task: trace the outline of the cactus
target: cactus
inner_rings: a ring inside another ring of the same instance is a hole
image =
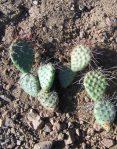
[[[96,101],[101,100],[104,95],[106,91],[107,86],[108,84],[105,77],[100,71],[96,70],[92,71],[91,71],[86,74],[84,78],[84,86],[87,93],[92,100]]]
[[[51,92],[47,92],[43,90],[41,90],[38,95],[38,100],[40,101],[41,105],[47,109],[50,109],[55,110],[58,104],[59,100],[57,92],[53,91]]]
[[[111,124],[114,120],[116,115],[116,111],[115,107],[110,101],[106,100],[101,100],[97,102],[96,101],[94,108],[94,115],[96,119],[96,120],[98,123],[99,124],[106,130],[109,131],[111,127]]]
[[[18,70],[19,70],[24,73],[26,73],[30,72],[32,65],[34,57],[34,55],[32,47],[30,43],[30,42],[23,40],[16,40],[11,44],[10,49],[10,56],[12,61]]]
[[[74,72],[71,70],[69,65],[67,64],[68,65],[64,65],[60,71],[59,69],[59,75],[58,75],[61,87],[66,88],[71,84],[75,77],[76,76],[76,72]]]
[[[77,72],[82,70],[86,67],[87,67],[91,60],[91,49],[83,45],[79,45],[77,46],[73,49],[73,50],[71,54],[71,69],[73,72]]]
[[[52,87],[55,76],[55,69],[51,63],[46,64],[42,65],[41,65],[38,70],[38,75],[41,87],[42,87],[42,89],[47,91],[50,90],[51,86]]]
[[[25,73],[21,75],[19,82],[20,86],[25,92],[34,97],[38,96],[39,90],[40,92],[40,87],[38,77],[33,76],[32,74],[27,74]]]

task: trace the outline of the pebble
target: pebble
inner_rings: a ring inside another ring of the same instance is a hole
[[[39,143],[38,143],[34,145],[34,149],[51,149],[52,148],[52,144],[54,144],[50,141],[44,141]]]
[[[33,3],[34,5],[38,5],[38,1],[36,0],[34,0]]]
[[[80,132],[79,129],[76,129],[76,133],[79,137],[80,136]]]
[[[44,131],[48,133],[50,133],[52,130],[52,125],[49,123],[47,123],[44,128]]]
[[[53,125],[53,131],[60,131],[61,127],[60,123],[59,122],[55,122]]]
[[[11,128],[10,132],[13,134],[15,134],[16,133],[14,128]]]
[[[85,32],[84,31],[80,31],[79,36],[81,39],[85,37]]]
[[[64,133],[60,133],[58,136],[58,140],[63,140],[64,138]]]
[[[17,145],[20,146],[21,145],[21,141],[19,140],[17,140]]]
[[[2,119],[0,119],[0,127],[2,127]]]
[[[75,141],[75,135],[74,131],[71,130],[67,132],[68,138],[65,142],[67,143],[65,144],[73,144]]]
[[[113,140],[109,139],[104,139],[100,142],[106,147],[109,148],[113,146],[114,144]]]
[[[83,141],[82,145],[82,149],[86,149],[86,145]]]
[[[85,6],[82,4],[79,5],[79,10],[82,11],[84,10]]]
[[[27,114],[27,118],[30,126],[31,126],[30,123],[32,124],[34,129],[37,130],[35,129],[40,129],[44,126],[44,122],[41,118],[40,120],[40,116],[35,112],[33,112],[35,111],[31,109],[29,113]]]
[[[93,127],[97,132],[101,131],[102,128],[101,127],[99,124],[98,125],[96,121],[93,126]]]
[[[115,39],[115,40],[117,44],[117,36]]]
[[[94,129],[92,128],[88,128],[87,133],[88,134],[93,135],[94,133]]]
[[[70,114],[68,113],[66,113],[66,117],[69,118],[70,118]]]
[[[72,122],[68,122],[68,128],[74,128],[74,124]]]
[[[6,117],[5,122],[5,126],[8,127],[13,127],[14,125],[14,124],[11,118]]]
[[[52,43],[53,42],[53,38],[51,37],[49,37],[48,40],[48,42]]]

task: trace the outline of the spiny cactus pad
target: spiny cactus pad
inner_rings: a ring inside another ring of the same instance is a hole
[[[71,70],[69,65],[65,65],[62,67],[63,68],[59,70],[59,77],[58,75],[61,87],[65,88],[69,86],[72,82],[74,79],[76,75],[76,72],[74,72]]]
[[[11,44],[10,49],[10,56],[12,61],[18,70],[19,70],[24,73],[26,73],[30,72],[32,65],[34,57],[34,55],[32,47],[30,42],[23,40],[17,40],[16,42],[16,40]]]
[[[52,109],[52,110],[56,109],[56,108],[58,104],[59,100],[57,92],[53,91],[51,92],[47,92],[43,90],[41,90],[38,95],[38,100],[40,101],[41,105],[47,109]]]
[[[20,78],[19,83],[21,87],[25,92],[34,97],[38,96],[39,90],[40,92],[40,87],[38,77],[33,76],[32,74],[28,74],[24,73],[25,74],[22,74]]]
[[[86,74],[84,78],[84,86],[87,93],[92,100],[96,101],[101,100],[104,95],[108,84],[104,75],[104,73],[103,75],[100,71],[96,70],[95,71],[91,71]]]
[[[91,58],[91,49],[88,47],[83,45],[79,45],[75,47],[71,53],[71,67],[72,71],[76,72],[79,71],[83,70],[87,65],[88,67],[89,62],[90,64]]]
[[[48,90],[52,87],[55,76],[55,70],[54,66],[50,63],[42,65],[41,65],[38,70],[38,75],[40,83],[41,86],[43,90]]]
[[[106,100],[103,100],[96,102],[94,108],[94,115],[96,119],[96,120],[98,123],[99,124],[105,129],[108,131],[109,129],[110,131],[110,126],[111,124],[114,120],[116,115],[116,111],[115,107],[110,101]]]

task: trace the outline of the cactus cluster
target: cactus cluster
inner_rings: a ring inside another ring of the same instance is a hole
[[[83,82],[86,91],[89,96],[93,101],[97,101],[103,98],[105,94],[106,89],[108,84],[105,76],[100,71],[96,70],[92,71],[91,71],[86,74],[84,78],[84,84]]]
[[[88,66],[91,60],[91,51],[89,47],[83,45],[79,45],[77,46],[73,49],[73,50],[71,54],[71,70],[74,72],[82,71],[84,68]]]
[[[49,92],[47,92],[43,90],[41,90],[38,95],[38,100],[40,101],[41,105],[48,109],[52,109],[52,110],[56,109],[59,102],[59,98],[57,92],[53,91]]]
[[[98,124],[102,126],[106,131],[109,131],[111,127],[111,123],[114,121],[116,113],[115,107],[114,106],[110,101],[106,100],[105,101],[106,90],[108,85],[107,80],[104,74],[102,73],[98,70],[94,70],[89,72],[84,76],[84,81],[83,83],[86,91],[88,95],[94,102],[94,116]]]
[[[76,75],[76,72],[74,72],[70,69],[70,65],[67,64],[63,66],[61,70],[60,68],[59,74],[58,74],[61,87],[66,88],[71,84],[74,79]]]
[[[31,43],[27,41],[23,40],[16,40],[11,44],[10,49],[10,56],[12,61],[18,70],[19,70],[23,73],[29,73],[31,69],[33,63],[34,57],[33,49]]]
[[[102,101],[98,101],[95,103],[94,110],[94,115],[96,119],[96,120],[105,130],[109,131],[111,126],[111,124],[114,120],[116,115],[116,111],[115,107],[110,101],[106,100],[100,100]]]
[[[25,92],[34,97],[38,97],[38,99],[41,105],[47,109],[53,109],[53,110],[57,108],[59,101],[58,93],[57,92],[52,90],[56,72],[54,65],[51,63],[45,64],[41,64],[37,72],[38,76],[34,76],[30,73],[34,58],[33,49],[31,45],[28,41],[18,40],[16,40],[11,44],[10,49],[10,56],[13,63],[14,63],[18,70],[19,70],[23,73],[22,74],[19,81],[20,85],[20,86]],[[92,70],[94,71],[89,71],[84,77],[83,85],[88,95],[94,102],[94,116],[96,120],[101,126],[107,130],[109,130],[111,123],[115,120],[116,110],[113,104],[107,100],[104,100],[104,98],[108,84],[105,75],[98,70]],[[59,71],[58,75],[58,79],[61,86],[61,87],[66,88],[72,83],[74,79],[78,72],[83,70],[88,66],[91,61],[92,55],[91,49],[89,47],[82,45],[77,45],[73,50],[71,53],[71,63],[63,66],[62,69],[58,70]]]
[[[23,73],[20,78],[19,82],[20,86],[25,92],[34,97],[37,97],[40,90],[40,86],[39,82],[38,77],[33,76],[32,74]]]
[[[38,70],[38,74],[40,83],[42,89],[47,91],[48,89],[49,91],[52,86],[54,81],[55,75],[55,69],[53,65],[51,64],[53,63],[49,63],[47,64],[41,65]]]

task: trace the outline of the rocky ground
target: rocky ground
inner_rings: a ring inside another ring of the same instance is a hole
[[[110,73],[110,78],[116,77],[110,83],[110,87],[107,94],[111,96],[116,92],[117,86],[116,67],[112,69],[111,68],[117,65],[117,0],[38,0],[0,0],[0,148],[3,149],[67,149],[117,149],[117,134],[116,119],[112,131],[108,133],[101,128],[96,126],[94,117],[93,116],[93,103],[87,96],[82,84],[78,82],[88,70],[86,70],[78,75],[72,85],[66,89],[62,89],[54,83],[59,94],[60,98],[59,110],[55,112],[47,111],[39,104],[38,100],[27,95],[24,91],[20,89],[18,82],[19,76],[19,72],[12,63],[9,57],[9,47],[13,40],[17,38],[26,38],[32,42],[35,50],[35,61],[33,66],[32,73],[35,74],[37,69],[41,62],[44,62],[48,60],[53,62],[58,69],[60,63],[64,64],[70,60],[70,53],[74,45],[81,43],[87,44],[94,51],[94,55],[98,61],[92,62],[92,69],[102,67],[106,73]],[[96,56],[96,50],[98,54]]]

